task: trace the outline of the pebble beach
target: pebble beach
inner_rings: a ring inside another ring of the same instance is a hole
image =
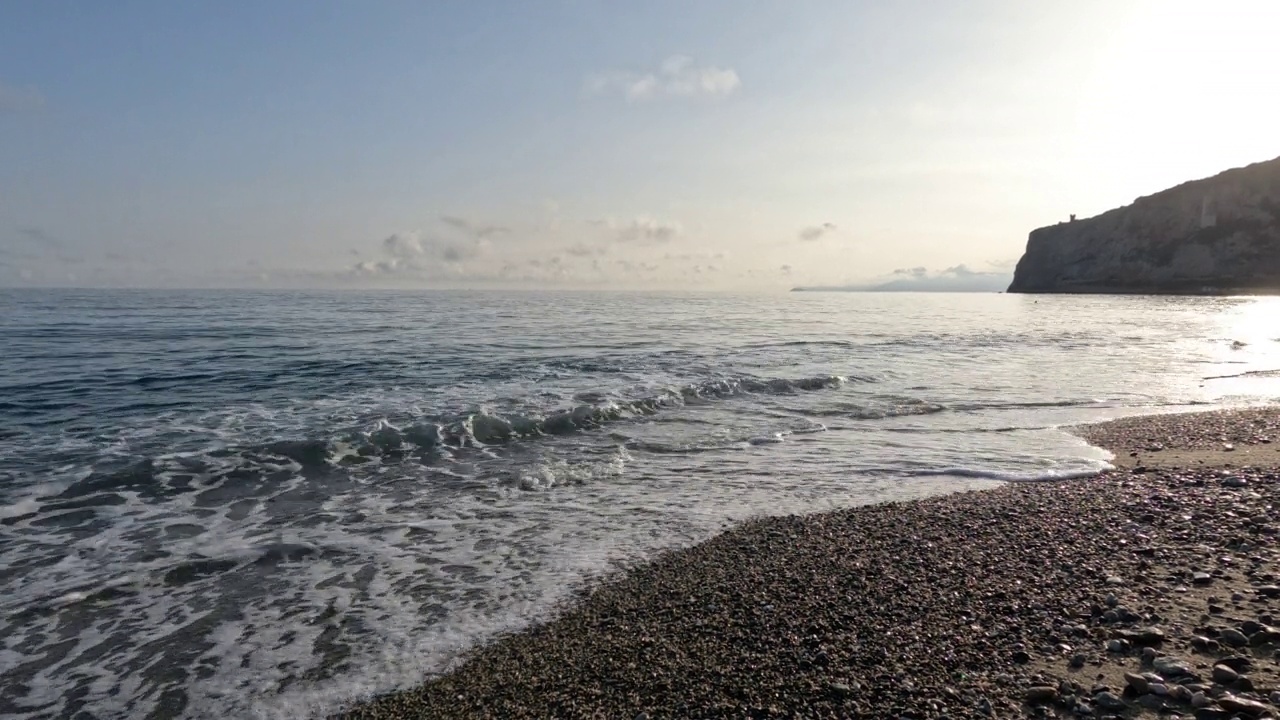
[[[730,718],[1271,717],[1280,713],[1280,460],[1280,411],[1259,409],[1133,418],[1076,429],[1081,436],[1114,452],[1116,469],[1080,480],[1007,484],[994,489],[803,516],[751,520],[694,547],[674,551],[593,587],[555,619],[475,650],[458,668],[410,690],[372,699],[346,713],[347,718]]]

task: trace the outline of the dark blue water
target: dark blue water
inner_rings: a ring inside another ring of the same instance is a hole
[[[473,643],[531,622],[585,579],[661,549],[696,542],[738,519],[765,513],[803,512],[1019,480],[1067,476],[1102,467],[1106,456],[1059,429],[1062,425],[1138,412],[1261,402],[1280,395],[1273,369],[1280,368],[1280,305],[1267,299],[808,294],[758,295],[0,291],[0,713],[22,717],[225,716],[289,717],[327,712],[364,693],[400,687],[445,668]]]

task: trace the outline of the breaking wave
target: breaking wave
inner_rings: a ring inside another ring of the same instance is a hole
[[[474,448],[597,429],[615,422],[656,415],[664,410],[748,395],[782,395],[839,388],[849,381],[844,377],[832,375],[793,379],[741,377],[710,380],[633,399],[613,398],[582,392],[577,397],[597,401],[540,414],[479,410],[450,418],[420,420],[396,425],[381,420],[376,427],[356,437],[348,438],[342,447],[345,455],[369,456],[394,451]],[[316,465],[334,456],[335,444],[321,441],[276,442],[265,447],[267,451],[282,455],[306,465]]]

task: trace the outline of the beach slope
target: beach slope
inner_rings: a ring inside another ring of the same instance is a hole
[[[767,518],[743,524],[695,547],[672,552],[595,588],[558,618],[477,650],[457,670],[410,690],[371,700],[348,713],[350,718],[657,718],[784,717],[949,718],[1115,716],[1257,717],[1275,713],[1280,689],[1280,582],[1276,564],[1280,532],[1280,473],[1274,448],[1280,444],[1280,412],[1262,409],[1133,419],[1083,428],[1080,434],[1116,453],[1118,469],[1083,480],[1008,485],[989,490],[798,517]]]

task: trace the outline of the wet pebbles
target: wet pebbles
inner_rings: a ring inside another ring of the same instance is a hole
[[[1280,544],[1280,472],[1273,468],[1198,468],[1111,472],[1085,480],[1003,486],[998,489],[800,517],[779,517],[749,522],[695,547],[670,553],[594,589],[560,617],[477,650],[455,671],[410,690],[378,698],[351,711],[350,718],[900,718],[1127,717],[1248,718],[1272,715],[1280,695],[1280,577],[1275,563]],[[1096,426],[1088,436],[1119,451],[1139,442],[1171,447],[1256,442],[1276,429],[1276,413],[1252,411],[1239,425],[1253,433],[1226,433],[1219,413],[1197,434],[1197,416]]]

